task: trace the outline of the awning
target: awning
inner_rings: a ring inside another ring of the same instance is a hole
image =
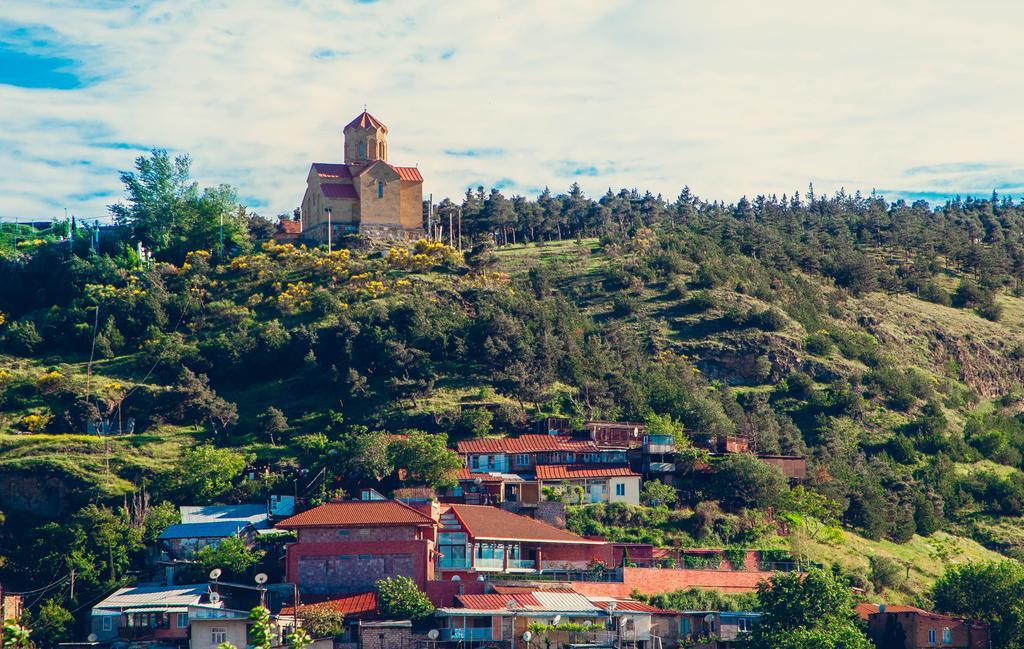
[[[169,607],[151,606],[149,607],[137,607],[126,609],[122,612],[126,614],[143,613],[188,613],[188,607]]]

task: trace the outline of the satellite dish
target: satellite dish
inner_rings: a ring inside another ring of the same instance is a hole
[[[90,642],[95,642],[98,640],[98,636],[94,633],[92,633],[87,636],[87,641]]]
[[[561,615],[556,615],[553,619],[553,625],[557,625],[560,623],[561,619]]]
[[[427,637],[431,640],[436,640],[439,636],[439,631],[436,629],[432,629],[428,632]]]
[[[592,625],[592,621],[590,620],[584,620],[583,625],[585,627],[589,627]]]
[[[710,624],[714,621],[714,614],[710,613],[709,613],[704,617],[704,621]]]
[[[461,581],[461,577],[458,575],[454,575],[451,579],[452,582],[457,582]]]
[[[266,583],[268,580],[268,576],[264,573],[258,573],[254,579],[256,583],[261,585]]]
[[[209,574],[210,579],[215,581],[222,575],[222,570],[218,568],[214,568]]]
[[[478,486],[482,484],[482,479],[478,477],[474,479],[474,484]]]
[[[211,593],[209,597],[209,601],[214,604],[220,602],[221,598],[221,596],[217,593]]]
[[[521,637],[524,642],[529,642],[532,638],[532,633],[529,631],[527,631],[523,633]]]
[[[486,581],[486,577],[482,574],[481,574],[477,577],[477,581],[482,582]]]

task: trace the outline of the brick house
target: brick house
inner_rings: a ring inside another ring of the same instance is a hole
[[[523,474],[531,474],[538,465],[582,464],[623,465],[627,463],[626,447],[603,447],[591,440],[578,439],[567,435],[548,435],[528,434],[513,438],[491,438],[459,441],[457,448],[471,473],[501,472]]]
[[[286,581],[297,584],[303,593],[320,594],[334,594],[371,590],[377,581],[386,577],[400,575],[412,578],[422,589],[434,576],[434,564],[437,517],[398,501],[384,500],[327,503],[279,522],[276,528],[297,531],[297,541],[286,546]],[[437,505],[426,503],[424,508],[431,512]]]
[[[935,647],[954,649],[986,649],[989,645],[989,627],[984,624],[970,622],[959,618],[926,611],[912,606],[880,606],[876,612],[867,611],[868,627],[869,636],[879,649],[923,649]]]
[[[595,421],[584,422],[584,430],[590,440],[602,446],[625,448],[638,448],[642,446],[644,437],[646,433],[646,428],[644,424],[628,422]]]

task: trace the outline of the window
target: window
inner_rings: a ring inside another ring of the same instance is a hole
[[[518,454],[516,457],[516,464],[519,466],[525,466],[529,465],[529,454]]]
[[[384,194],[384,185],[383,181],[378,181],[377,186],[377,192],[378,198],[383,198]]]
[[[951,628],[945,627],[942,631],[942,644],[952,644],[952,637]]]
[[[189,624],[189,619],[187,614],[183,613],[178,613],[176,617],[176,625],[178,629],[188,628]]]
[[[480,463],[480,458],[476,455],[472,455],[470,458],[470,469],[479,469]]]
[[[367,156],[367,143],[364,139],[364,141],[362,141],[360,145],[361,157],[366,158]]]
[[[103,616],[102,621],[102,631],[107,632],[112,631],[112,616]]]
[[[936,630],[934,629],[929,629],[928,632],[928,641],[931,645],[936,643]]]
[[[747,618],[741,618],[743,617],[737,619],[737,623],[738,631],[743,632],[750,632],[752,629],[751,619]]]
[[[690,618],[682,617],[680,621],[680,634],[684,636],[690,634],[691,630]]]
[[[615,492],[616,496],[625,496],[626,492],[625,483],[619,483],[615,485]]]
[[[226,629],[221,627],[211,627],[211,642],[214,646],[218,645],[227,641],[227,636]]]

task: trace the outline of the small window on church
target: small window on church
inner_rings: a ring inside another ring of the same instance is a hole
[[[377,190],[378,198],[383,198],[384,194],[384,184],[382,181],[378,181],[377,186]]]

